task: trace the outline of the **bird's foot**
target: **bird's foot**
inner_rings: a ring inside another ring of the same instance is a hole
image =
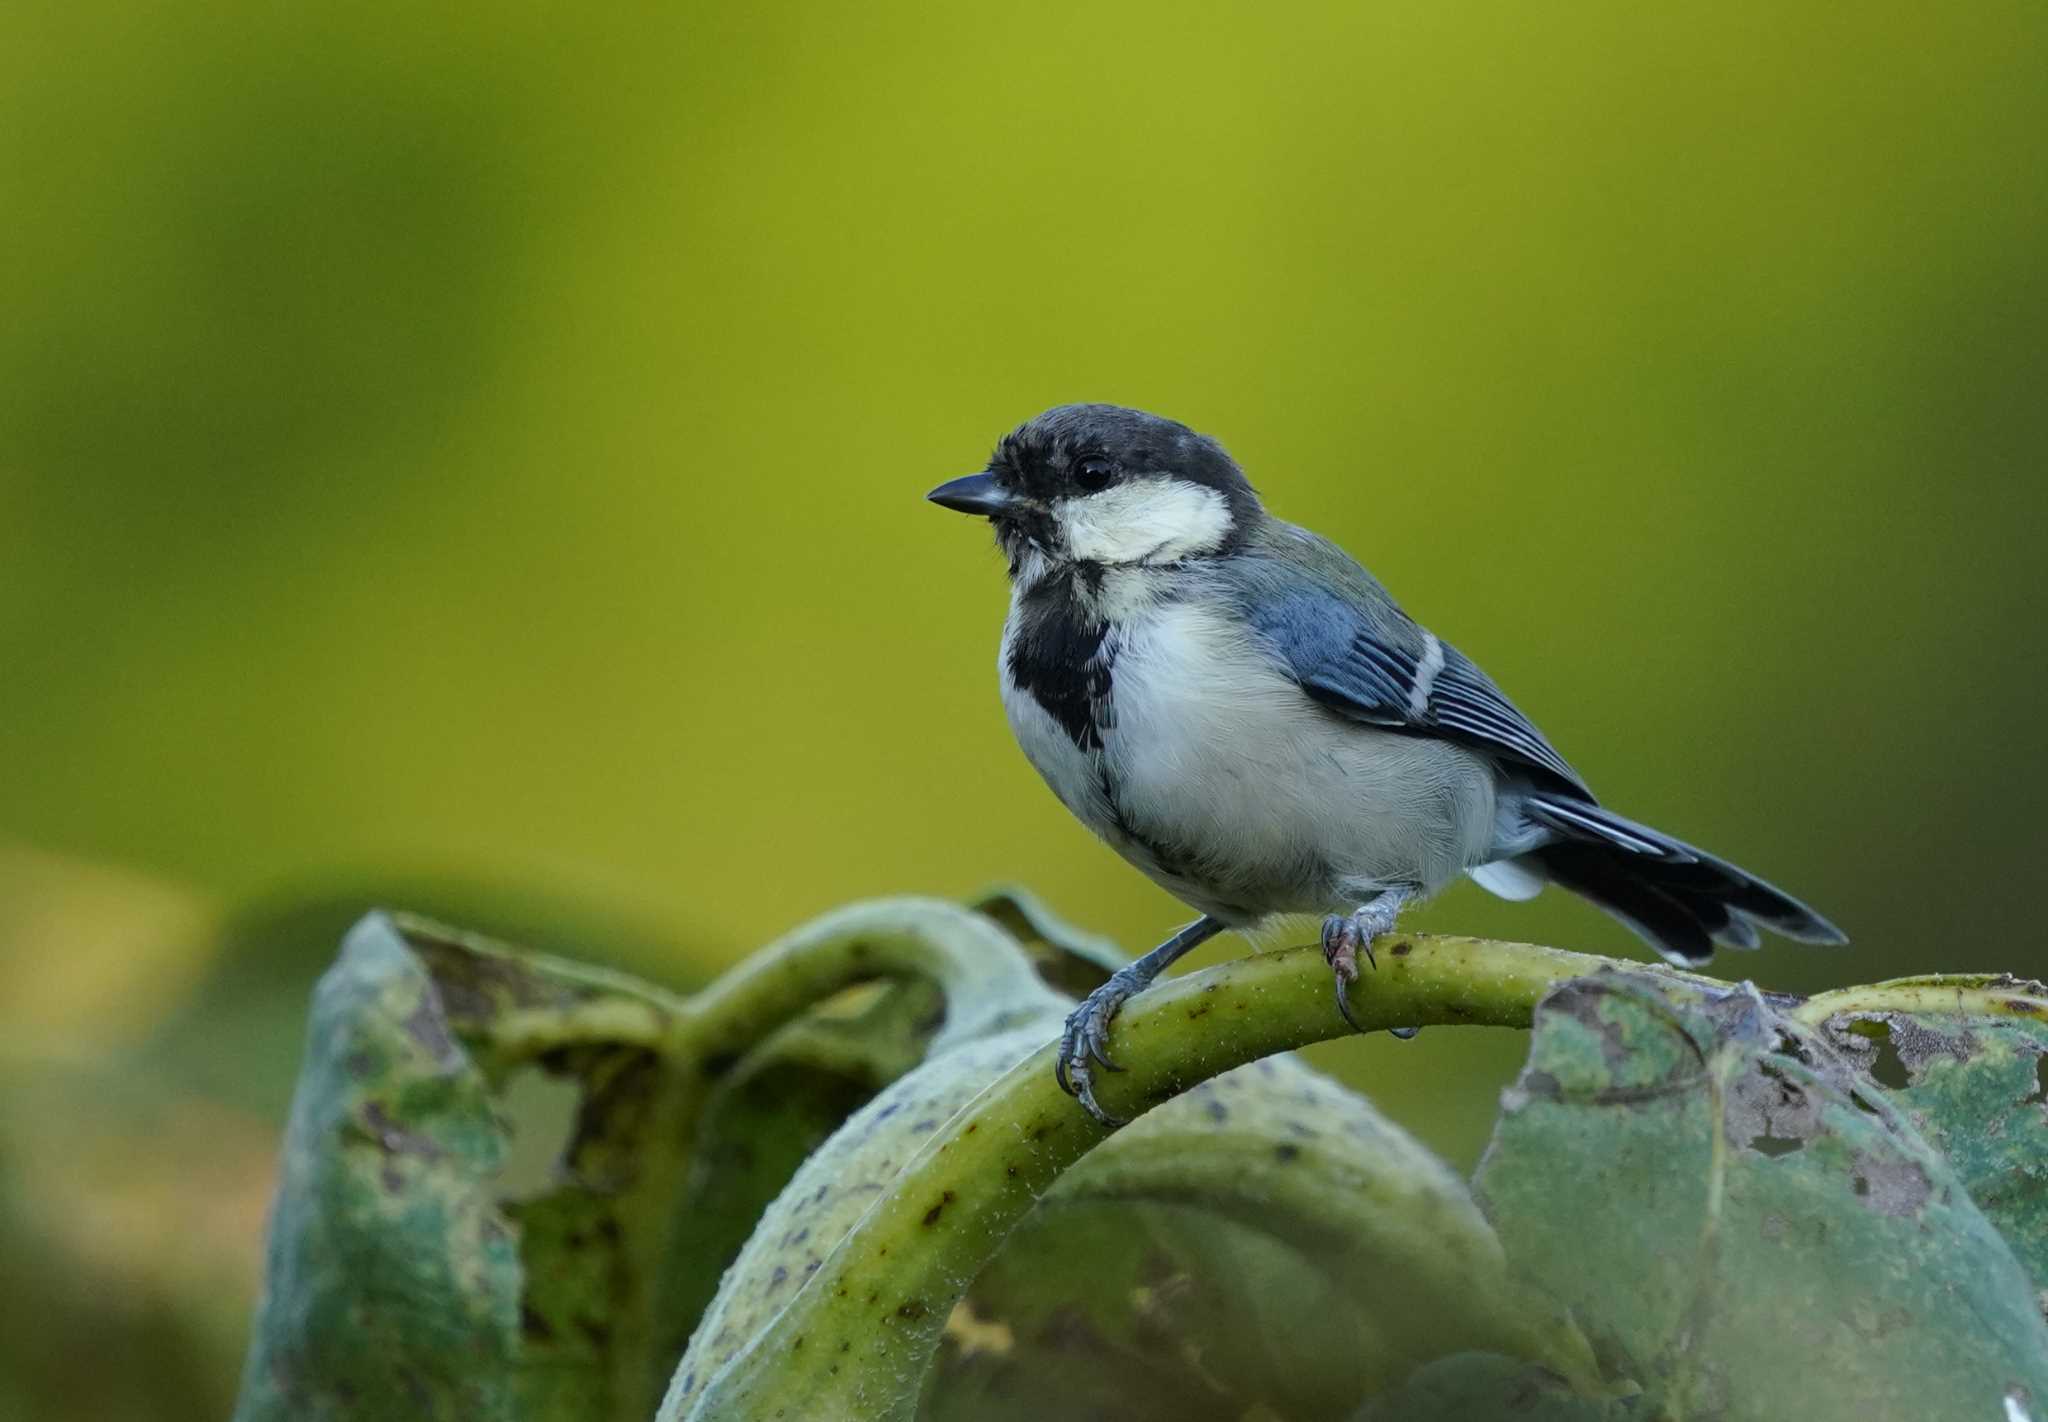
[[[1121,968],[1079,1004],[1066,1018],[1055,1074],[1062,1089],[1075,1098],[1100,1123],[1114,1127],[1126,1122],[1108,1113],[1099,1104],[1094,1094],[1093,1071],[1096,1065],[1110,1071],[1123,1071],[1109,1056],[1106,1049],[1108,1029],[1115,1014],[1126,1000],[1150,985],[1151,977]]]
[[[1362,951],[1368,965],[1376,971],[1377,964],[1373,949],[1374,940],[1392,929],[1405,896],[1389,892],[1348,914],[1333,914],[1325,918],[1321,932],[1321,947],[1333,974],[1336,1003],[1341,1016],[1355,1031],[1366,1032],[1353,1013],[1348,998],[1349,987],[1358,979],[1357,955]],[[1420,1027],[1388,1028],[1390,1034],[1403,1040],[1414,1038]]]
[[[1116,1012],[1126,1000],[1150,986],[1163,971],[1187,953],[1224,929],[1222,921],[1207,915],[1181,929],[1151,951],[1118,970],[1086,998],[1065,1020],[1055,1075],[1062,1089],[1076,1098],[1096,1120],[1111,1128],[1125,1123],[1102,1109],[1093,1092],[1093,1064],[1114,1072],[1121,1070],[1108,1056],[1106,1048],[1108,1028]]]

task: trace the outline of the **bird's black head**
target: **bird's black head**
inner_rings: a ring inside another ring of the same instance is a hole
[[[1106,403],[1057,406],[1018,427],[999,442],[984,473],[950,481],[928,496],[942,506],[990,518],[1014,575],[1035,563],[1123,566],[1170,563],[1228,553],[1239,545],[1262,514],[1256,493],[1219,443],[1172,420]]]

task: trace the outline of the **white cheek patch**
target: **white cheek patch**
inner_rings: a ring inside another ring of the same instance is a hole
[[[1115,565],[1166,562],[1219,548],[1228,535],[1233,524],[1228,501],[1216,490],[1179,479],[1138,479],[1092,495],[1061,500],[1052,509],[1068,554],[1076,560]]]

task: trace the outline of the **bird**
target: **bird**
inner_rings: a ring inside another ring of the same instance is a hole
[[[1168,418],[1106,403],[1050,408],[1001,437],[984,469],[933,488],[930,503],[990,522],[1011,588],[997,659],[1003,708],[1023,753],[1065,807],[1123,858],[1200,915],[1089,994],[1066,1019],[1057,1057],[1058,1084],[1104,1125],[1122,1124],[1096,1101],[1094,1067],[1119,1071],[1106,1046],[1115,1012],[1187,952],[1221,932],[1254,930],[1281,916],[1318,914],[1340,1014],[1357,1028],[1347,992],[1400,912],[1466,875],[1497,896],[1520,901],[1555,883],[1609,912],[1673,964],[1699,966],[1718,945],[1756,949],[1762,928],[1801,942],[1846,943],[1843,932],[1808,906],[1742,868],[1602,806],[1582,777],[1475,663],[1408,615],[1372,574],[1333,542],[1270,514],[1240,466],[1216,440]]]

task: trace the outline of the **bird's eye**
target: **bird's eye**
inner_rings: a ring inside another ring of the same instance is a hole
[[[1097,492],[1107,487],[1114,479],[1115,467],[1112,461],[1104,457],[1092,456],[1078,461],[1073,470],[1074,482],[1085,492]]]

